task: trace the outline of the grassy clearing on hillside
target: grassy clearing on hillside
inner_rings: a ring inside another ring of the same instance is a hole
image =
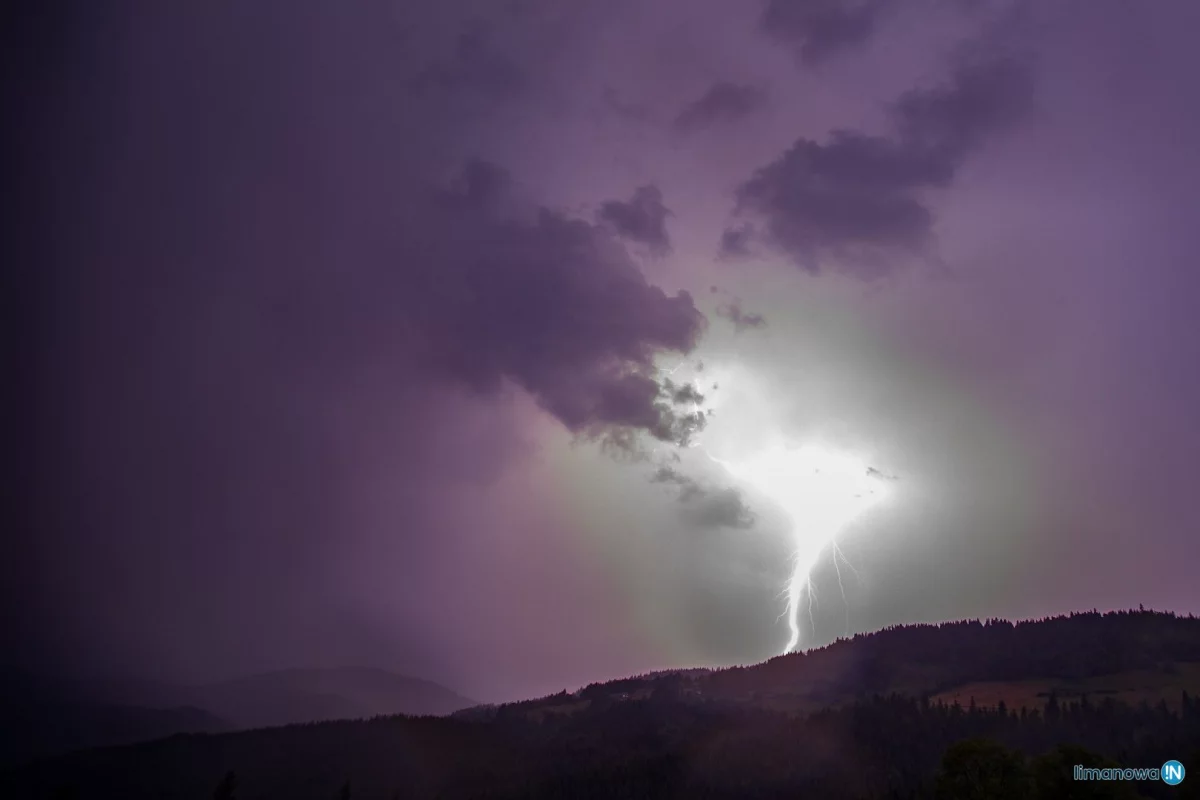
[[[932,696],[930,701],[967,706],[973,698],[977,706],[995,708],[1001,700],[1011,709],[1043,707],[1052,691],[1062,703],[1078,701],[1085,693],[1091,702],[1102,702],[1106,696],[1124,704],[1135,705],[1145,702],[1153,706],[1164,700],[1171,710],[1179,710],[1183,690],[1194,696],[1200,696],[1200,663],[1173,663],[1154,670],[1134,670],[1077,681],[1039,679],[1005,682],[974,682],[950,689]]]

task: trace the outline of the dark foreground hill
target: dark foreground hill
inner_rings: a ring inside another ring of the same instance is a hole
[[[217,732],[233,730],[228,723],[204,710],[192,707],[155,708],[88,702],[31,702],[27,699],[19,701],[4,701],[0,723],[0,767],[23,763],[34,757],[108,744],[113,745],[153,740],[182,731],[197,732]]]
[[[131,747],[87,751],[0,775],[0,798],[257,798],[287,800],[350,798],[636,798],[946,798],[1195,797],[1200,779],[1175,788],[1160,782],[1081,784],[1071,780],[1073,766],[1158,767],[1169,759],[1200,765],[1200,687],[1192,685],[1200,658],[1200,620],[1150,612],[1087,614],[1015,625],[999,622],[903,627],[863,636],[802,656],[791,656],[737,670],[667,673],[593,686],[579,692],[440,718],[393,717],[213,735],[187,735]],[[1023,685],[1030,680],[1049,687],[1045,696],[1013,708],[1001,697],[990,707],[967,698],[961,705],[930,700],[954,689],[983,683]],[[1107,674],[1129,683],[1156,675],[1158,690],[1175,681],[1173,701],[1123,703],[1134,695],[1090,692],[1087,687]]]

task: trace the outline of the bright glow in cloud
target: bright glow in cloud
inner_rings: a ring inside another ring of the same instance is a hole
[[[885,496],[887,483],[883,476],[855,457],[813,445],[792,450],[776,444],[754,457],[735,462],[712,459],[727,469],[731,476],[781,507],[791,520],[795,547],[792,557],[792,569],[786,589],[787,603],[785,611],[791,635],[783,652],[791,652],[797,647],[800,637],[798,617],[801,593],[811,590],[811,573],[824,549],[830,545],[836,546],[836,535],[862,513]]]
[[[784,414],[761,376],[727,363],[704,369],[685,361],[661,370],[661,374],[678,382],[695,382],[705,394],[705,403],[696,407],[719,412],[695,445],[749,491],[777,505],[790,520],[793,545],[791,569],[784,591],[786,616],[790,633],[784,653],[794,651],[800,640],[799,611],[806,592],[811,615],[813,596],[811,573],[828,546],[836,559],[843,558],[837,546],[837,536],[853,521],[888,495],[892,480],[871,466],[867,460],[846,450],[809,442],[800,446],[784,445],[780,422]]]

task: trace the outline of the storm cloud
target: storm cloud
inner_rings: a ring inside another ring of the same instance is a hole
[[[451,94],[462,92],[476,93],[487,96],[512,96],[528,86],[527,76],[517,61],[496,48],[491,32],[483,25],[476,23],[467,25],[458,33],[453,53],[422,68],[414,78],[413,85],[419,92]]]
[[[761,25],[767,33],[782,43],[794,48],[800,61],[808,66],[815,66],[841,53],[864,45],[875,32],[878,18],[893,5],[885,0],[770,0],[762,16]]]
[[[672,214],[664,203],[661,190],[655,185],[646,185],[637,188],[629,201],[610,200],[602,204],[597,216],[619,235],[633,242],[648,246],[652,253],[661,256],[670,252],[671,244],[665,221]]]
[[[543,208],[528,210],[526,218],[506,217],[500,209],[510,178],[495,165],[473,162],[455,190],[441,194],[404,238],[405,289],[418,299],[404,317],[407,333],[420,343],[415,351],[425,370],[477,388],[495,387],[506,377],[523,387],[572,432],[597,433],[609,425],[644,429],[663,441],[687,439],[690,424],[659,401],[662,388],[654,377],[653,359],[660,351],[690,352],[706,322],[685,291],[671,297],[649,283],[621,245],[602,228]]]
[[[725,82],[719,82],[714,84],[701,96],[682,109],[674,120],[673,127],[684,134],[700,130],[717,123],[736,121],[749,116],[764,108],[767,102],[767,91],[758,86]]]
[[[721,467],[778,445],[826,443],[899,478],[892,498],[844,533],[846,605],[826,591],[804,644],[899,623],[977,616],[1034,616],[1096,606],[1196,609],[1197,508],[1190,500],[1200,388],[1194,318],[1199,121],[1194,95],[1196,4],[860,2],[723,0],[448,2],[260,0],[237,3],[44,4],[4,29],[5,159],[19,205],[2,246],[17,278],[4,348],[14,355],[7,472],[19,503],[0,563],[0,650],[40,671],[205,681],[282,668],[362,664],[440,681],[478,700],[513,700],[658,668],[757,662],[784,641],[779,593],[794,543],[787,511]],[[815,573],[818,595],[838,581],[828,556]]]
[[[759,329],[767,326],[767,320],[762,314],[743,311],[740,301],[735,300],[719,305],[716,311],[717,315],[728,320],[737,332],[753,329]]]
[[[933,243],[934,218],[925,193],[950,186],[966,158],[983,146],[990,137],[1007,131],[1028,114],[1033,104],[1033,81],[1027,65],[1001,58],[978,62],[966,59],[957,63],[951,77],[941,85],[908,91],[889,108],[890,133],[878,136],[855,130],[834,130],[823,143],[802,137],[774,161],[760,168],[738,188],[736,214],[759,221],[761,238],[789,255],[799,266],[813,273],[828,268],[847,270],[867,279],[887,273],[908,258],[928,254]],[[743,224],[726,230],[720,245],[726,257],[746,254],[753,229]]]
[[[651,476],[651,483],[669,485],[675,488],[683,517],[690,524],[703,529],[721,528],[748,529],[755,525],[757,517],[751,508],[746,504],[741,492],[731,487],[713,487],[673,466],[660,466]]]

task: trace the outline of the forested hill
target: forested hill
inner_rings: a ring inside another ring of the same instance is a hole
[[[783,711],[810,711],[879,694],[899,693],[919,697],[953,696],[954,688],[975,686],[1016,706],[1032,696],[1031,705],[1040,705],[1051,690],[1067,696],[1091,693],[1134,703],[1166,697],[1171,706],[1177,703],[1180,690],[1200,682],[1200,618],[1146,610],[1100,613],[1095,611],[1014,623],[998,619],[897,626],[837,641],[820,649],[780,656],[756,665],[715,670],[691,670],[653,674],[594,684],[574,694],[565,693],[509,707],[509,713],[524,708],[577,708],[580,700],[645,696],[670,691],[712,702],[756,705]],[[500,710],[475,708],[459,713],[477,718]]]
[[[1077,614],[1015,625],[997,622],[898,627],[840,642],[812,653],[778,658],[757,666],[721,671],[688,670],[598,684],[582,690],[447,718],[393,717],[278,728],[232,734],[179,736],[143,745],[82,752],[0,775],[0,798],[233,800],[332,800],[336,798],[717,798],[959,798],[1067,798],[1073,764],[1155,768],[1171,758],[1200,765],[1200,688],[1194,684],[1200,662],[1200,620],[1159,613]],[[1023,686],[1032,681],[1049,687],[1020,708],[1007,703],[945,702],[936,697],[956,686]],[[1199,779],[1176,789],[1159,783],[1089,785],[1090,797],[1189,797],[1200,785]],[[1122,691],[1157,682],[1158,702],[1094,688],[1110,678]],[[988,786],[964,795],[964,783],[983,780]],[[823,695],[831,701],[826,707],[802,710]],[[925,685],[904,693],[900,684],[921,679]]]
[[[931,625],[896,626],[842,640],[817,650],[778,657],[758,665],[714,672],[707,679],[712,696],[740,699],[796,696],[821,703],[894,691],[918,695],[932,694],[970,683],[1047,680],[1069,686],[1105,676],[1135,673],[1173,673],[1182,664],[1200,664],[1200,617],[1140,610],[1103,613],[1089,612],[1015,623],[1004,620],[965,621]]]

